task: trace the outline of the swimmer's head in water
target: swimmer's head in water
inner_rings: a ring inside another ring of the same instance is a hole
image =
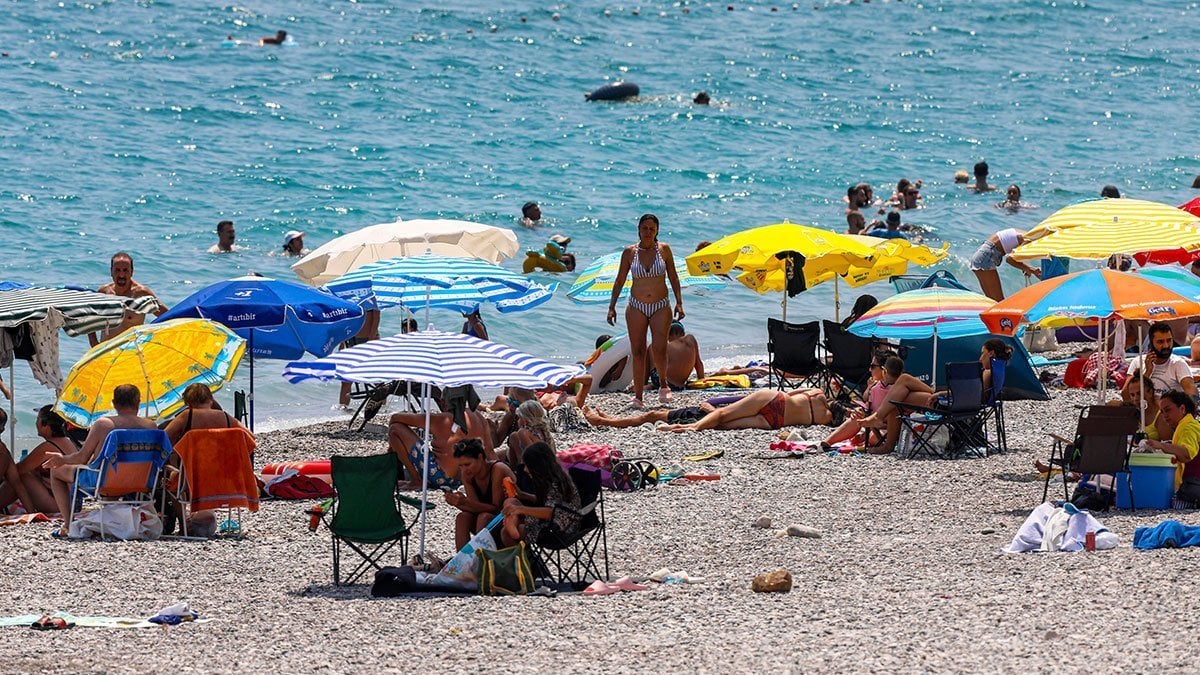
[[[693,103],[699,105],[710,105],[710,96],[704,91],[697,93],[693,100]]]
[[[522,213],[524,217],[535,221],[541,218],[540,206],[535,202],[531,201],[526,203],[522,207]]]
[[[283,245],[283,250],[288,252],[299,253],[303,248],[303,238],[306,233],[299,231],[290,231],[285,234]]]
[[[1020,200],[1021,196],[1021,190],[1017,185],[1013,184],[1008,187],[1006,192],[1006,196],[1009,201],[1015,202]]]
[[[709,241],[700,241],[696,246],[695,251],[699,251],[711,245],[713,243]]]
[[[895,229],[899,227],[901,223],[901,217],[898,211],[890,211],[886,217],[886,224],[889,229]]]
[[[1113,185],[1104,185],[1099,195],[1103,198],[1120,198],[1121,196],[1117,187]]]
[[[1200,189],[1200,175],[1197,175],[1194,180],[1192,184],[1192,188],[1195,189]]]
[[[612,338],[612,336],[608,334],[602,334],[596,338],[595,348],[598,349]]]
[[[986,161],[980,161],[975,164],[973,170],[974,176],[981,179],[986,178],[989,173],[989,167]]]
[[[964,184],[969,182],[969,178],[968,173],[964,170],[958,170],[954,176],[954,182],[957,184]]]

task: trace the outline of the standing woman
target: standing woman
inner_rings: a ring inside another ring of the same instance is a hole
[[[658,372],[665,372],[667,336],[672,319],[667,287],[668,277],[676,300],[674,315],[677,320],[682,320],[685,316],[682,304],[681,288],[671,251],[668,245],[658,242],[659,220],[655,215],[646,213],[638,221],[638,243],[624,249],[613,290],[607,317],[608,324],[616,325],[616,304],[627,276],[632,277],[632,285],[625,315],[633,362],[633,399],[630,405],[635,408],[643,408],[643,391],[647,378],[646,356],[647,348],[646,329],[650,330],[652,348],[650,355]],[[659,389],[659,402],[668,403],[671,398],[670,387],[664,386]]]
[[[1041,271],[1023,262],[1013,259],[1010,255],[1014,249],[1026,242],[1025,232],[1014,228],[1007,228],[992,235],[978,248],[970,261],[970,267],[977,277],[984,295],[998,302],[1005,298],[998,270],[1000,263],[1005,262],[1023,271],[1026,276],[1035,276],[1041,279]]]

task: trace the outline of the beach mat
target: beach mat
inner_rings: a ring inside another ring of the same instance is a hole
[[[67,612],[59,611],[49,615],[53,618],[63,618],[67,623],[72,623],[77,627],[106,628],[149,628],[160,626],[145,619],[122,617],[90,616],[76,616]],[[0,617],[0,627],[29,627],[43,615],[30,614],[5,617]],[[189,623],[202,623],[210,620],[206,618],[199,618]]]

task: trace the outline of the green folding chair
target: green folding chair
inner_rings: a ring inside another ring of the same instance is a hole
[[[410,499],[401,497],[396,490],[400,472],[400,462],[394,452],[363,457],[335,456],[331,458],[331,475],[336,495],[329,524],[333,541],[333,573],[335,585],[352,584],[372,568],[382,569],[378,561],[399,543],[402,560],[407,558],[407,542],[411,523],[406,523],[401,512],[401,502],[411,503]],[[362,558],[343,582],[341,575],[342,546],[346,547]]]

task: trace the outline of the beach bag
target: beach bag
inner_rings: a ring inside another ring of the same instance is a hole
[[[437,574],[433,583],[443,585],[469,589],[476,586],[480,558],[477,554],[478,551],[491,551],[497,548],[491,529],[497,527],[503,520],[503,514],[497,514],[487,525],[473,536],[443,567]]]
[[[1059,347],[1054,329],[1037,327],[1031,327],[1027,329],[1021,341],[1030,353],[1038,353],[1057,350]]]
[[[395,597],[418,590],[418,583],[415,571],[411,566],[402,567],[383,567],[375,573],[375,580],[371,589],[371,597]]]
[[[132,503],[107,503],[100,508],[89,510],[72,521],[69,528],[69,537],[74,538],[85,538],[102,535],[124,541],[133,540],[155,541],[161,537],[163,530],[163,523],[153,505]]]
[[[624,459],[623,453],[609,445],[582,442],[574,445],[569,449],[561,450],[556,453],[558,461],[563,464],[584,464],[605,470],[610,470],[614,464]]]
[[[525,543],[522,541],[511,547],[494,551],[480,550],[475,554],[480,558],[478,591],[480,595],[490,596],[505,595],[526,595],[534,590],[532,570],[526,552]]]

